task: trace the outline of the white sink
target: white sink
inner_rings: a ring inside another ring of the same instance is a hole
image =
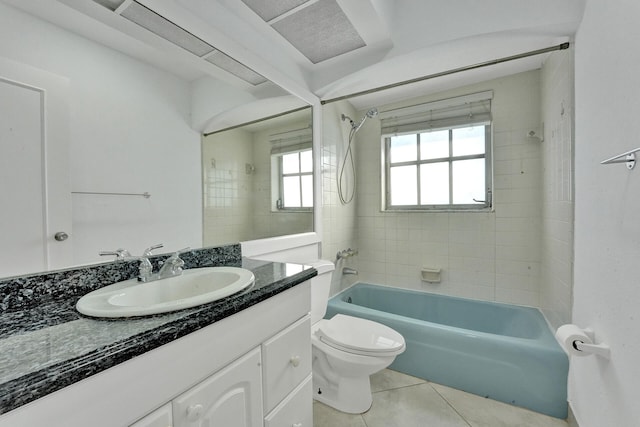
[[[193,307],[224,298],[245,289],[253,284],[255,279],[252,272],[245,269],[233,267],[208,267],[184,270],[182,275],[144,283],[139,282],[135,279],[119,282],[88,293],[79,300],[76,307],[79,312],[89,316],[110,318],[140,316],[162,313]]]

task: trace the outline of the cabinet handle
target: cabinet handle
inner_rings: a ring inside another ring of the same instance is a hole
[[[300,357],[298,356],[292,356],[290,359],[290,364],[294,366],[294,367],[298,367],[300,364]],[[295,424],[294,427],[296,427]]]
[[[189,406],[186,411],[187,413],[187,417],[188,421],[193,422],[198,420],[202,414],[203,410],[203,405],[201,404],[195,404]]]

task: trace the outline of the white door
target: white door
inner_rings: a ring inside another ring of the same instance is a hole
[[[71,239],[71,204],[68,143],[69,135],[68,80],[60,76],[0,57],[0,198],[1,202],[0,239],[0,277],[22,274],[69,266],[72,262]]]

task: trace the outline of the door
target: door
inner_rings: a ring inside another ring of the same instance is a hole
[[[0,175],[0,198],[2,204],[0,230],[0,277],[36,272],[68,266],[72,264],[71,219],[71,204],[68,143],[69,137],[68,79],[4,58],[0,58]]]

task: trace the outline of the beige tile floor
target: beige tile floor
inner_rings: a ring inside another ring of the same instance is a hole
[[[344,414],[314,400],[314,427],[532,427],[568,427],[565,421],[447,387],[387,369],[370,377],[373,395],[373,404],[370,410],[360,415]]]

